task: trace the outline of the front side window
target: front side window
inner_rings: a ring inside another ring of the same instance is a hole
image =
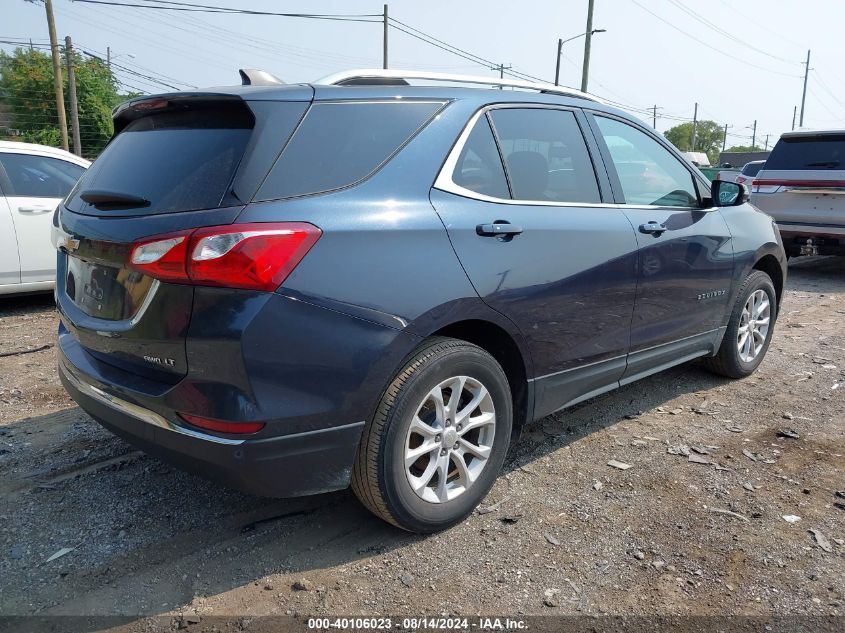
[[[632,126],[614,119],[596,116],[596,121],[606,144],[619,179],[626,204],[683,207],[699,207],[699,202],[692,175],[678,158],[656,140]]]
[[[544,201],[578,203],[597,203],[601,201],[599,190],[593,166],[582,134],[574,113],[565,110],[538,108],[503,108],[491,111],[491,116],[506,164],[514,199],[530,201]]]
[[[78,179],[85,171],[83,167],[59,159],[36,155],[9,153],[0,153],[0,165],[6,174],[4,191],[7,196],[58,198],[66,196]]]

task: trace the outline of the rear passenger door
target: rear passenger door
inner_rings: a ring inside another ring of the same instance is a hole
[[[733,246],[726,222],[688,166],[663,142],[645,130],[621,119],[596,113],[591,118],[603,152],[617,200],[635,228],[639,244],[638,283],[632,328],[630,356],[623,383],[670,365],[711,351],[724,320],[733,276]]]
[[[583,113],[572,108],[493,106],[477,113],[462,134],[431,191],[431,201],[444,222],[459,258],[481,299],[514,322],[528,340],[535,370],[535,416],[542,416],[584,396],[614,387],[624,371],[635,292],[636,236],[622,210],[609,203],[610,187],[599,157],[596,142],[583,134],[586,124]]]

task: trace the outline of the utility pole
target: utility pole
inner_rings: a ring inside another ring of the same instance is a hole
[[[62,84],[61,63],[57,39],[53,9],[52,0],[44,0],[47,17],[52,56],[54,88],[55,93],[59,127],[61,136],[62,147],[66,152],[69,148],[68,141],[68,133]]]
[[[727,138],[729,125],[725,123],[724,130],[723,141],[722,148],[722,152],[725,152]]]
[[[591,41],[593,33],[593,22],[594,0],[588,0],[588,10],[584,53],[582,74],[581,89],[582,92],[587,92],[591,49]]]
[[[554,85],[559,85],[560,62],[561,62],[562,49],[563,39],[559,37],[557,48],[556,68],[555,73],[555,80]]]
[[[110,47],[107,46],[107,67],[110,72],[111,70],[111,56]]]
[[[383,8],[383,68],[386,69],[388,68],[388,31],[389,27],[388,16],[388,5],[384,3]]]
[[[794,130],[795,128],[796,117],[797,111],[797,105],[795,105],[793,110],[792,125],[791,129]]]
[[[694,115],[692,129],[692,133],[691,146],[690,151],[695,151],[696,136],[697,130],[697,120],[698,104],[696,101],[694,109]]]
[[[655,104],[653,107],[653,128],[656,129],[657,112],[658,106]]]
[[[500,79],[503,79],[504,75],[504,70],[508,70],[512,68],[512,64],[507,65],[507,66],[502,63],[500,63],[500,64],[492,68],[495,70],[499,70],[500,75]],[[502,85],[498,85],[500,90],[503,88]]]
[[[768,133],[766,136],[765,147],[765,151],[768,151],[769,139],[770,135]]]
[[[753,124],[752,146],[752,150],[753,152],[756,147],[756,138],[757,120],[755,120]]]
[[[82,156],[77,95],[72,41],[70,36],[66,36],[65,40],[66,48],[66,58],[67,66],[72,129],[73,141],[73,152],[78,156]]]
[[[800,127],[803,127],[804,123],[805,102],[806,98],[808,80],[808,76],[810,69],[809,65],[810,61],[810,55],[811,51],[809,49],[807,55],[807,60],[805,64],[805,70],[803,86],[799,124]]]

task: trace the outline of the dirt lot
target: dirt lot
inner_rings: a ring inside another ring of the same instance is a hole
[[[714,377],[690,363],[533,424],[480,511],[455,529],[428,538],[405,534],[369,516],[348,492],[297,500],[265,500],[226,490],[135,451],[92,421],[64,394],[55,372],[55,348],[0,359],[0,614],[125,614],[138,618],[129,628],[143,630],[146,614],[241,617],[251,614],[650,614],[843,615],[845,604],[845,499],[835,494],[845,488],[845,258],[807,258],[792,261],[787,294],[769,355],[756,375],[738,383]],[[50,297],[0,300],[0,354],[53,344],[56,321]],[[606,465],[611,458],[633,465],[623,472]],[[48,562],[63,547],[73,551]]]

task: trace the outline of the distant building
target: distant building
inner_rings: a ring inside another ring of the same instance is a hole
[[[739,169],[743,167],[746,163],[759,160],[767,160],[771,152],[769,151],[759,151],[755,152],[721,152],[719,156],[719,166],[724,166],[728,163],[731,167]]]

